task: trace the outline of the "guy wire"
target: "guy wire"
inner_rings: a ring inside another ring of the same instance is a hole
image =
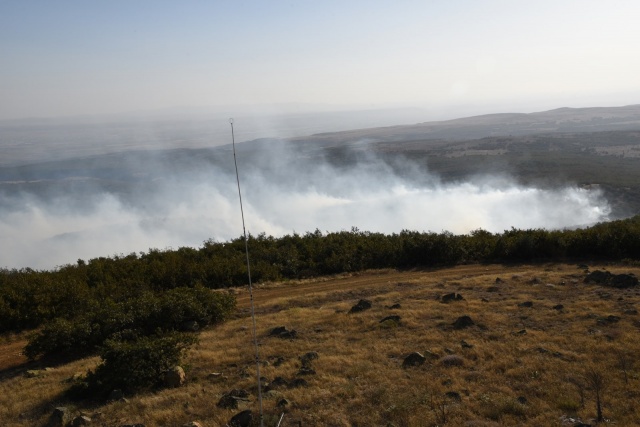
[[[236,156],[234,132],[234,119],[230,117],[229,122],[231,126],[233,154],[237,183],[240,204],[243,232],[245,243],[245,248],[248,278],[252,324],[253,341],[255,350],[255,357],[257,378],[258,392],[259,409],[260,427],[264,427],[263,414],[262,395],[260,373],[259,348],[257,338],[257,331],[255,315],[253,294],[252,289],[252,285],[247,235],[245,225],[240,183]]]

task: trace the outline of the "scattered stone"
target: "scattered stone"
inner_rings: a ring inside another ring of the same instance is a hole
[[[445,396],[449,399],[456,402],[460,402],[462,401],[461,396],[458,392],[454,391],[449,391],[445,393]]]
[[[280,408],[283,408],[289,405],[291,403],[285,398],[283,398],[277,402],[276,406]]]
[[[85,415],[81,415],[73,419],[72,424],[71,422],[72,427],[86,426],[91,424],[92,421],[91,418]]]
[[[527,308],[531,308],[533,306],[533,302],[529,301],[525,301],[525,302],[520,303],[519,302],[518,307]]]
[[[519,396],[518,398],[517,396],[517,401],[522,405],[526,405],[528,402],[528,400],[523,396]]]
[[[401,319],[401,317],[397,315],[390,315],[392,316],[388,316],[379,321],[379,323],[390,322],[399,323]]]
[[[243,401],[248,401],[248,394],[246,390],[240,389],[233,389],[223,395],[220,399],[217,404],[218,407],[226,409],[238,409],[238,402]]]
[[[371,308],[373,304],[369,301],[364,299],[360,299],[359,302],[350,309],[349,313],[355,313],[363,311]]]
[[[216,380],[220,379],[224,377],[222,373],[218,372],[212,372],[207,375],[207,379],[212,380]]]
[[[300,357],[300,360],[303,366],[310,366],[312,360],[316,360],[319,357],[317,352],[313,351],[307,353]]]
[[[166,387],[170,388],[174,388],[182,386],[186,380],[186,376],[183,368],[179,366],[175,366],[167,371],[164,376],[164,383]]]
[[[298,370],[297,375],[315,375],[316,373],[316,371],[310,367],[304,366]]]
[[[229,427],[250,427],[252,420],[252,414],[251,410],[245,410],[235,415],[230,419],[229,423]]]
[[[460,301],[464,300],[464,299],[461,294],[455,293],[450,293],[443,295],[441,298],[441,302],[444,303],[449,303],[455,301]]]
[[[464,340],[461,340],[460,345],[461,343],[462,348],[470,349],[474,346],[468,343]]]
[[[280,326],[271,330],[269,334],[270,336],[274,336],[285,339],[292,339],[297,337],[297,331],[288,329],[284,326]]]
[[[66,425],[68,421],[69,417],[69,413],[68,408],[64,407],[56,407],[53,412],[50,416],[46,427],[61,427]]]
[[[526,335],[527,333],[526,329],[521,329],[523,330],[520,330],[514,333],[516,335]]]
[[[453,324],[454,329],[463,329],[474,325],[474,324],[473,320],[467,315],[463,315],[465,316],[458,317],[454,323]]]
[[[464,360],[461,356],[454,354],[444,356],[441,360],[441,363],[445,366],[449,367],[458,366],[463,366],[464,364]]]
[[[552,309],[556,310],[560,310],[564,309],[564,306],[562,304],[558,304],[552,307],[554,308]]]
[[[423,365],[427,358],[420,353],[418,352],[414,352],[405,357],[405,358],[402,365],[403,368],[414,366],[418,366]]]

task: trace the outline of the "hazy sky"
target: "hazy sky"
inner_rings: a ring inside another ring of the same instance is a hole
[[[134,1],[2,0],[0,4],[0,119],[110,113],[174,107],[243,104],[317,104],[369,108],[412,105],[433,108],[473,105],[486,109],[523,111],[564,106],[620,105],[640,103],[640,2],[635,0],[597,1],[586,0],[488,1],[473,0],[421,1],[181,1],[139,0]]]

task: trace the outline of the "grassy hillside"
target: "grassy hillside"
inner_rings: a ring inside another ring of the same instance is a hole
[[[266,425],[273,426],[284,411],[283,426],[309,425],[320,426],[420,426],[453,425],[482,426],[515,425],[547,426],[574,425],[568,419],[587,421],[597,416],[593,375],[603,380],[600,388],[603,416],[617,425],[636,425],[640,420],[637,403],[640,375],[635,357],[640,348],[636,338],[640,325],[637,314],[640,292],[636,289],[616,289],[584,283],[585,267],[568,264],[523,265],[471,265],[452,268],[408,271],[380,270],[300,281],[265,283],[254,289],[262,374],[272,390],[263,392]],[[257,414],[258,406],[247,291],[237,290],[238,311],[235,318],[204,331],[186,358],[187,382],[183,387],[129,396],[125,402],[73,403],[62,397],[71,377],[95,366],[98,360],[92,357],[56,367],[30,379],[24,373],[32,365],[20,365],[2,370],[0,418],[8,426],[44,425],[54,406],[66,405],[74,415],[85,413],[93,419],[93,425],[116,426],[131,424],[178,426],[194,420],[205,426],[223,426],[235,413],[247,408]],[[215,406],[222,396],[233,389],[244,389],[249,393],[238,409],[225,409]],[[640,273],[638,266],[589,265],[589,271],[605,268],[613,273]],[[421,366],[402,367],[405,356],[417,351],[428,357]],[[288,340],[268,335],[277,325],[298,331],[296,338]],[[314,351],[319,356],[309,364],[315,373],[301,370],[301,356]],[[373,303],[370,310],[349,314],[351,307],[364,297]],[[453,322],[466,314],[475,324],[463,329],[454,329]],[[457,292],[465,299],[442,303],[443,294]],[[305,379],[306,385],[292,386],[295,379]],[[379,321],[390,315],[399,316],[399,320]],[[284,398],[288,404],[276,406]]]

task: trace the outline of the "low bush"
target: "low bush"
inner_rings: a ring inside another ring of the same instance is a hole
[[[101,352],[102,362],[95,370],[88,373],[84,381],[72,386],[69,392],[70,397],[79,398],[106,398],[114,389],[119,389],[126,393],[133,393],[151,389],[160,385],[163,379],[163,374],[172,367],[180,364],[181,359],[187,349],[197,341],[196,336],[182,333],[173,333],[168,335],[148,336],[131,341],[125,341],[107,340]]]

